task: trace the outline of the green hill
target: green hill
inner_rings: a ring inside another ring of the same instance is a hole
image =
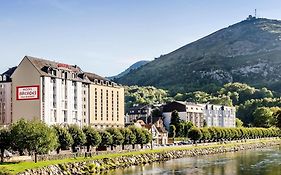
[[[239,82],[246,83],[253,86],[259,87],[266,86],[273,90],[281,92],[281,74],[279,73],[281,66],[281,21],[259,18],[251,18],[225,28],[211,34],[203,38],[182,47],[168,54],[162,56],[133,71],[115,80],[119,83],[129,85],[137,85],[146,86],[150,85],[176,92],[177,91],[192,91],[197,90],[212,91],[226,83],[233,82]]]

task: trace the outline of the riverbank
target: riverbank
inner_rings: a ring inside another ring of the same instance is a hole
[[[13,174],[27,175],[38,174],[42,174],[42,175],[51,173],[56,175],[71,174],[79,174],[98,173],[118,168],[122,168],[134,165],[138,165],[145,164],[153,162],[162,161],[192,156],[209,155],[213,154],[229,152],[233,152],[243,150],[261,148],[274,146],[281,145],[281,139],[262,139],[260,140],[253,140],[245,142],[233,143],[220,144],[206,145],[190,146],[176,147],[171,147],[161,148],[153,150],[146,150],[134,152],[124,153],[117,153],[113,154],[101,155],[90,158],[85,158],[69,159],[53,161],[46,161],[40,162],[36,164],[31,162],[25,162],[14,164],[0,165],[0,167],[5,168]]]

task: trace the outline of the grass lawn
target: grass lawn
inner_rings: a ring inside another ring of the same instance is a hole
[[[84,161],[100,159],[107,158],[113,158],[123,156],[137,155],[147,153],[157,153],[166,151],[177,150],[188,150],[202,148],[214,148],[222,146],[229,147],[237,145],[250,144],[248,143],[271,142],[276,141],[280,142],[281,140],[281,139],[270,140],[268,139],[262,139],[260,140],[249,140],[246,142],[240,142],[238,143],[234,142],[223,144],[213,143],[215,144],[209,145],[203,145],[193,146],[189,145],[183,146],[175,146],[156,148],[152,150],[149,149],[145,150],[136,151],[123,153],[113,153],[101,155],[93,156],[95,157],[86,158],[82,157],[65,159],[59,160],[43,161],[37,162],[39,163],[29,162],[9,163],[0,164],[0,172],[1,174],[1,170],[5,169],[14,174],[25,171],[27,169],[31,169],[38,168],[50,165],[63,163]]]

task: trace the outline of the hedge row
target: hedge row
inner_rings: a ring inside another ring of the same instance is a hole
[[[276,128],[242,128],[244,127],[238,128],[230,128],[214,127],[198,128],[194,127],[192,128],[191,128],[188,134],[188,136],[191,140],[196,141],[200,140],[203,141],[211,141],[230,140],[247,139],[251,139],[269,137],[276,137],[280,136],[280,129]]]

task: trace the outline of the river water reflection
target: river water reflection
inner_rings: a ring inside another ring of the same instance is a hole
[[[107,173],[107,174],[126,175],[281,175],[281,147],[277,147],[273,148],[267,148],[252,150],[243,151],[234,153],[229,153],[206,156],[195,157],[170,160],[165,162],[160,162],[142,166],[133,166],[129,168],[115,170]]]

